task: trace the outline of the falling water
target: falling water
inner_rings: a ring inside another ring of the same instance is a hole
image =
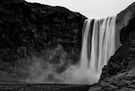
[[[114,54],[115,50],[115,23],[116,17],[109,17],[105,19],[95,20],[97,19],[89,19],[85,20],[82,32],[83,36],[82,41],[82,47],[80,60],[80,64],[76,66],[72,66],[68,69],[61,75],[61,79],[65,81],[64,82],[68,83],[77,84],[91,84],[95,83],[99,80],[102,70],[103,66],[106,65],[110,57]]]
[[[92,75],[96,77],[95,79],[99,79],[99,77],[101,73],[103,66],[106,65],[110,57],[114,54],[115,50],[115,17],[109,17],[105,19],[95,20],[91,20],[89,19],[85,20],[83,30],[83,40],[82,47],[81,58],[80,69],[84,69],[84,75],[86,71],[87,74],[88,72],[89,78]],[[91,78],[88,79],[91,80]]]

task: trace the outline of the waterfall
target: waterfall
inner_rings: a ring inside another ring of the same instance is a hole
[[[110,57],[114,54],[115,50],[115,23],[116,17],[109,17],[105,19],[93,20],[89,19],[85,20],[83,30],[82,49],[81,54],[80,65],[80,69],[82,69],[84,70],[84,74],[85,76],[85,71],[89,77],[92,75],[99,79],[100,75],[102,71],[103,66],[106,65]],[[90,77],[89,80],[91,80]]]
[[[89,19],[85,20],[84,25],[82,31],[82,36],[83,34],[82,41],[82,45],[80,61],[79,65],[74,65],[72,66],[63,73],[60,77],[63,80],[67,83],[78,84],[91,84],[95,83],[99,80],[102,70],[103,66],[106,65],[110,57],[114,54],[115,50],[115,24],[116,18],[115,16],[113,17],[109,17],[105,19],[98,19],[100,20],[94,19]]]

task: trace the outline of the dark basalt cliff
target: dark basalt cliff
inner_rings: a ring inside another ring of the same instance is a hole
[[[99,82],[89,89],[89,91],[135,91],[135,3],[133,3],[127,8],[121,12],[117,15],[116,26],[116,33],[118,33],[117,36],[119,35],[120,37],[120,43],[118,45],[120,46],[113,56],[110,58],[108,63],[107,66],[104,66]]]
[[[52,7],[53,6],[44,5],[36,3],[29,3],[23,0],[4,0],[0,1],[0,55],[0,63],[1,61],[0,68],[0,81],[4,82],[7,81],[19,82],[23,79],[25,79],[31,74],[28,69],[31,64],[31,66],[35,64],[36,64],[34,60],[44,60],[43,64],[47,63],[52,64],[54,68],[56,73],[60,73],[65,70],[69,63],[70,64],[74,64],[78,61],[80,54],[81,49],[82,31],[83,24],[86,17],[77,12],[73,12],[63,7],[58,6]],[[46,69],[46,67],[45,67],[41,69]],[[40,75],[42,74],[38,73],[36,73]],[[53,76],[52,78],[49,79],[53,79]]]

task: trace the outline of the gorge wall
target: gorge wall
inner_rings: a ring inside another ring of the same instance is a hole
[[[57,74],[61,73],[71,64],[75,64],[78,62],[80,54],[81,49],[82,35],[82,29],[84,21],[86,17],[77,12],[73,12],[63,7],[58,6],[54,7],[46,5],[44,5],[36,3],[29,3],[23,0],[2,0],[0,4],[0,42],[1,40],[0,47],[0,62],[1,78],[0,80],[9,81],[20,81],[20,79],[32,78],[37,80],[42,81],[37,78],[40,75],[44,74],[43,70],[48,69],[51,65],[53,69],[51,69],[54,73],[56,72]],[[50,74],[48,79],[53,80],[55,80],[52,74]],[[35,70],[35,74],[31,74],[34,72]],[[45,64],[44,66],[40,64]],[[29,68],[29,73],[28,71]]]

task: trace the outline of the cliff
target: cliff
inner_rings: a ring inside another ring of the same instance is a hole
[[[58,6],[52,7],[53,6],[44,5],[36,3],[29,3],[23,0],[2,0],[0,3],[0,42],[1,40],[0,47],[0,63],[1,61],[0,68],[1,76],[0,80],[5,82],[6,81],[15,81],[19,82],[21,78],[22,79],[26,79],[29,73],[28,70],[29,65],[34,65],[35,61],[33,60],[44,60],[44,62],[42,63],[48,62],[54,65],[57,73],[64,71],[68,65],[70,62],[70,64],[74,64],[78,61],[80,54],[81,49],[82,31],[83,24],[86,17],[77,12],[73,12],[63,7]],[[64,62],[62,61],[65,60]]]

